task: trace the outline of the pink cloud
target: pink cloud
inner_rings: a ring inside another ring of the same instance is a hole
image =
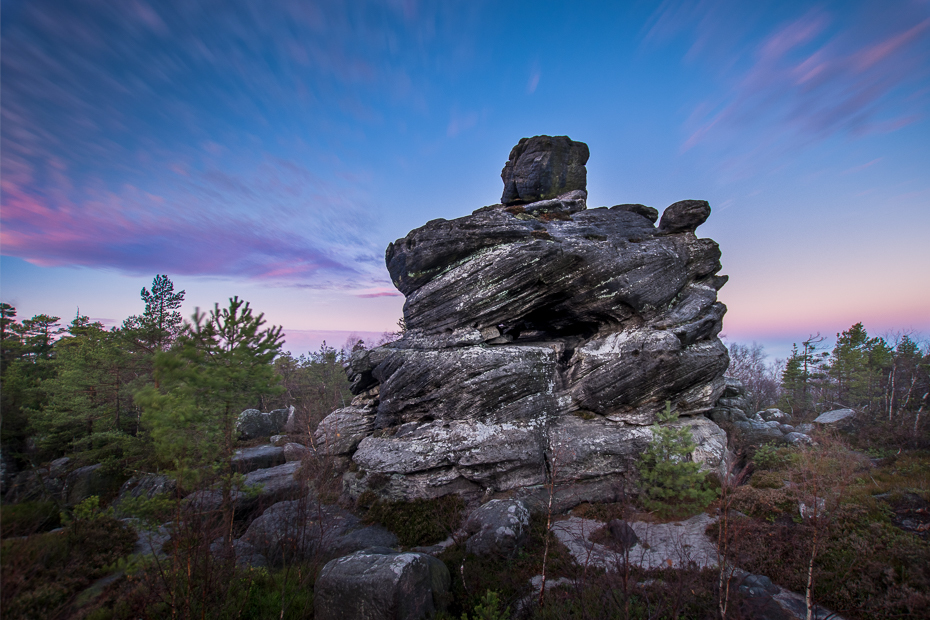
[[[4,255],[17,256],[39,266],[75,265],[107,266],[134,273],[169,270],[174,273],[240,276],[286,282],[307,282],[324,273],[361,274],[353,264],[335,259],[308,239],[272,225],[262,224],[234,214],[218,217],[209,212],[184,214],[178,211],[169,212],[158,208],[163,201],[154,201],[128,187],[121,196],[109,195],[77,204],[66,200],[50,201],[11,181],[4,179],[1,242]]]
[[[907,10],[870,12],[868,5],[858,5],[844,15],[832,15],[818,9],[776,26],[749,20],[739,28],[733,29],[726,14],[747,17],[735,4],[720,0],[712,2],[665,2],[649,35],[661,32],[665,37],[702,26],[701,32],[694,32],[695,42],[715,37],[715,41],[703,47],[702,58],[724,68],[722,77],[731,84],[715,99],[699,102],[685,127],[682,152],[701,146],[727,151],[743,169],[755,165],[771,166],[775,159],[815,141],[839,134],[854,136],[895,131],[926,115],[926,80],[930,78],[929,18],[926,10],[912,6]]]

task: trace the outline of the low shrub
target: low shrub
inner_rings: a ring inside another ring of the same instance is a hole
[[[24,539],[4,540],[0,549],[0,580],[2,584],[2,605],[4,618],[54,618],[65,609],[79,592],[97,579],[107,574],[119,559],[131,553],[136,539],[134,531],[112,517],[101,515],[89,520],[75,519],[63,531],[38,534]]]
[[[58,505],[50,501],[31,501],[17,504],[3,505],[0,509],[0,537],[4,538],[29,535],[50,530],[60,526],[60,511]]]
[[[408,502],[392,502],[376,501],[370,505],[364,517],[367,522],[380,524],[398,536],[401,546],[414,546],[438,543],[452,534],[458,527],[464,507],[464,502],[459,495],[448,495],[432,500],[416,500]]]

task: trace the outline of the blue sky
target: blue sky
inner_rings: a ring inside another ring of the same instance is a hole
[[[137,292],[161,272],[187,291],[187,313],[237,294],[285,329],[294,352],[311,347],[323,329],[333,338],[393,329],[404,301],[391,285],[382,261],[385,245],[432,218],[456,218],[500,199],[500,171],[511,147],[524,135],[564,135],[589,143],[589,206],[639,202],[659,208],[684,198],[709,199],[714,213],[698,233],[719,241],[729,282],[719,296],[729,306],[724,331],[731,340],[764,342],[776,356],[815,331],[831,334],[861,320],[872,334],[906,329],[930,333],[930,2],[733,2],[725,0],[581,3],[513,2],[123,2],[5,1],[2,19],[2,175],[0,296],[26,317],[43,312],[70,318],[77,311],[113,324],[143,309]]]

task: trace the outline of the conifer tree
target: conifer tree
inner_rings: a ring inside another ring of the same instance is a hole
[[[179,310],[184,299],[185,291],[174,293],[174,285],[166,275],[156,275],[153,280],[151,292],[143,287],[140,297],[145,304],[144,314],[129,317],[123,324],[124,329],[132,336],[138,345],[151,353],[165,350],[179,334],[183,320]]]
[[[136,402],[143,407],[143,420],[151,430],[157,454],[173,468],[181,485],[189,487],[200,482],[201,466],[213,463],[222,496],[225,534],[229,536],[233,521],[232,492],[240,480],[233,471],[231,461],[236,440],[235,425],[239,412],[259,403],[262,395],[279,393],[278,379],[272,363],[281,346],[281,327],[264,328],[265,322],[262,314],[255,315],[247,302],[234,298],[230,299],[228,307],[221,309],[218,303],[208,316],[197,310],[172,347],[155,355],[155,376],[159,387],[148,386],[136,394]]]
[[[700,465],[691,460],[692,453],[696,446],[690,431],[687,427],[673,424],[679,417],[671,408],[671,403],[667,401],[665,411],[658,414],[656,423],[651,428],[653,438],[643,454],[639,465],[640,483],[642,488],[641,501],[645,508],[667,515],[703,509],[715,498],[714,492],[705,486],[705,475],[700,470]]]

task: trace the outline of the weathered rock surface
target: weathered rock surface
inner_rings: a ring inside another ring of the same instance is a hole
[[[264,445],[236,450],[231,460],[233,468],[240,473],[247,473],[262,469],[270,468],[282,464],[286,461],[284,448],[272,445]]]
[[[827,425],[828,424],[845,424],[851,422],[855,415],[855,411],[851,409],[846,408],[834,410],[820,414],[813,422],[815,424]]]
[[[293,415],[294,407],[286,409],[274,410],[266,413],[256,409],[248,409],[242,412],[237,419],[236,430],[240,438],[246,440],[261,437],[268,437],[285,431],[288,420]]]
[[[532,138],[524,138],[513,148],[501,174],[504,187],[501,202],[507,204],[545,200],[569,191],[586,189],[586,164],[589,157],[589,150],[586,144],[573,141],[566,136],[536,136]]]
[[[723,456],[726,436],[704,415],[712,412],[728,385],[723,377],[730,359],[718,337],[726,309],[716,298],[727,277],[718,275],[721,254],[715,241],[696,237],[694,230],[710,216],[706,201],[684,200],[669,206],[657,228],[658,210],[632,203],[589,210],[586,206],[586,146],[563,137],[536,136],[515,146],[502,175],[505,186],[502,202],[454,220],[435,219],[388,246],[385,258],[393,283],[406,297],[404,316],[407,330],[399,341],[352,354],[346,367],[356,401],[326,418],[314,433],[314,447],[322,453],[350,457],[355,466],[343,479],[351,497],[368,490],[392,500],[437,497],[451,492],[471,496],[543,485],[550,470],[591,497],[611,495],[617,478],[630,471],[650,438],[648,427],[668,402],[700,438],[693,458],[712,468]]]
[[[314,586],[315,619],[324,620],[418,620],[431,617],[442,608],[442,597],[450,588],[451,580],[447,567],[439,560],[423,553],[399,553],[390,549],[376,547],[333,560],[324,566]]]
[[[252,522],[239,541],[249,545],[273,564],[337,556],[376,546],[392,547],[398,544],[396,536],[380,526],[363,524],[357,517],[337,506],[322,505],[310,496],[296,500],[279,502],[271,506]]]
[[[463,527],[470,536],[466,542],[466,551],[476,555],[512,555],[525,541],[529,533],[530,513],[524,504],[518,500],[501,500],[495,499],[488,502],[470,514]]]
[[[150,499],[159,495],[173,495],[177,489],[177,484],[175,480],[165,475],[153,474],[142,474],[133,477],[126,481],[120,488],[118,498],[113,502],[114,507],[118,507],[122,502],[128,499],[142,497],[146,499]]]
[[[253,471],[244,476],[242,488],[233,490],[231,499],[234,505],[237,515],[243,515],[260,506],[266,506],[285,500],[291,500],[306,493],[306,480],[298,474],[302,464],[299,460],[272,467]],[[222,506],[222,494],[216,490],[203,490],[188,496],[185,501],[193,509],[202,512],[209,512],[217,510]]]
[[[98,464],[81,467],[69,473],[65,478],[64,487],[62,491],[62,500],[69,505],[76,505],[94,494],[103,498],[109,495],[114,494],[120,489],[122,480],[117,476],[103,469],[103,464]]]
[[[304,445],[296,443],[286,443],[283,448],[286,462],[299,461],[312,454],[312,451]]]

